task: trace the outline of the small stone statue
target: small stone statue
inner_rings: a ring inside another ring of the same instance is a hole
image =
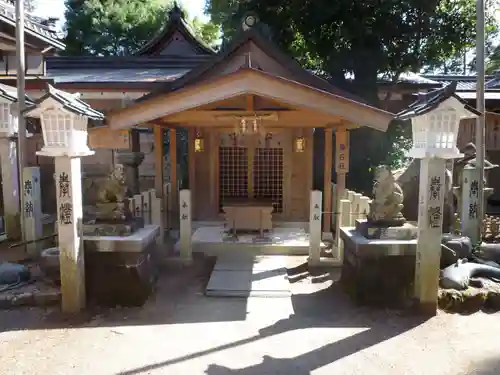
[[[406,221],[401,212],[403,208],[403,191],[396,181],[389,167],[385,166],[379,166],[376,172],[375,183],[373,189],[374,197],[370,206],[370,211],[367,217],[369,223],[373,225],[384,226],[402,226]]]
[[[99,189],[97,194],[98,200],[96,204],[97,211],[95,216],[99,220],[103,220],[122,221],[127,219],[130,215],[130,213],[125,202],[126,198],[127,187],[125,181],[124,167],[120,164],[116,164],[108,179],[103,184]]]
[[[113,170],[110,174],[108,178],[104,183],[98,190],[98,203],[123,202],[126,195],[127,188],[125,180],[124,168],[122,164],[116,164]]]

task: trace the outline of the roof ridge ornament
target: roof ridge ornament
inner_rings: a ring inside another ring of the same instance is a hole
[[[243,16],[242,23],[242,27],[243,31],[248,31],[258,23],[259,23],[259,19],[258,15],[254,12],[248,12]]]
[[[171,20],[175,20],[184,19],[185,17],[184,11],[182,10],[177,1],[174,1],[173,6],[168,12],[168,15]]]

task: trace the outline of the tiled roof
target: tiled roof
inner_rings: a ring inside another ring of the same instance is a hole
[[[26,33],[36,37],[48,44],[60,50],[65,50],[65,45],[61,41],[55,30],[48,26],[48,21],[30,14],[26,12],[25,17],[25,29]],[[12,3],[4,0],[0,0],[0,20],[15,28],[16,24],[16,20],[15,9]]]
[[[139,82],[170,82],[182,76],[194,68],[207,60],[208,56],[174,56],[165,55],[161,56],[152,56],[144,57],[140,56],[118,57],[117,56],[109,57],[88,56],[82,57],[55,57],[49,56],[46,61],[47,71],[47,76],[55,81],[53,83],[90,83],[94,82],[109,83],[124,82],[122,83]]]
[[[86,103],[78,98],[78,94],[73,94],[62,91],[57,89],[48,84],[47,93],[39,99],[35,101],[34,105],[30,107],[26,108],[25,112],[29,117],[29,112],[33,110],[37,106],[41,103],[50,98],[55,100],[61,104],[67,110],[79,115],[85,116],[92,120],[104,120],[104,114],[96,110],[95,110]]]
[[[166,82],[173,81],[186,73],[189,69],[178,69],[104,69],[64,70],[60,69],[48,71],[46,77],[53,79],[55,84],[80,82],[78,83],[115,83],[120,82],[124,83],[139,82]]]
[[[191,69],[206,61],[210,60],[210,56],[198,56],[163,55],[159,56],[86,56],[72,57],[66,56],[62,57],[58,56],[47,56],[46,62],[47,70],[79,70],[84,69],[88,70],[95,69],[160,69],[176,68]]]
[[[15,87],[3,84],[0,83],[0,97],[12,102],[16,102],[18,99],[18,95],[17,88]],[[33,104],[33,101],[27,96],[25,96],[25,103],[28,105]]]
[[[456,82],[457,83],[457,87],[456,91],[476,91],[476,76],[454,75],[422,75],[422,77],[435,81],[439,82],[446,85]],[[485,90],[496,89],[500,89],[500,78],[490,75],[485,77]]]
[[[437,107],[437,106],[451,97],[453,97],[462,103],[465,109],[475,114],[480,115],[480,113],[475,109],[471,107],[455,93],[457,86],[457,82],[449,84],[442,88],[425,93],[420,93],[418,100],[413,103],[406,109],[396,115],[396,118],[403,120],[407,120],[417,116],[419,116],[429,112]]]

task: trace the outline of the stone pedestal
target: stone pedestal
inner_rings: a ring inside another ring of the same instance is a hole
[[[408,306],[412,302],[413,290],[413,280],[415,265],[416,239],[399,240],[395,239],[367,238],[359,232],[367,224],[358,220],[358,230],[351,228],[340,228],[340,236],[344,243],[344,253],[341,277],[341,282],[346,291],[358,305],[369,305],[381,307],[399,308]],[[406,224],[404,228],[391,228],[385,233],[380,233],[380,237],[386,237],[391,233],[398,237],[403,237],[402,233],[413,236],[416,228]]]
[[[144,304],[151,294],[157,276],[153,256],[156,245],[156,240],[159,235],[160,228],[156,225],[148,225],[127,236],[83,236],[85,251],[87,298],[92,302],[102,306],[140,306]]]
[[[125,177],[127,185],[130,190],[130,195],[140,194],[139,171],[139,166],[143,161],[145,156],[143,152],[123,151],[119,151],[117,154],[117,161],[125,167]]]
[[[0,156],[2,179],[3,206],[5,231],[8,239],[11,240],[18,240],[21,238],[20,215],[20,198],[19,179],[16,140],[4,137],[0,139]]]
[[[152,252],[155,245],[154,243],[147,248],[139,252],[86,252],[86,281],[87,297],[90,303],[94,303],[98,305],[107,307],[122,306],[130,307],[135,306],[142,306],[147,300],[152,293],[157,276],[156,268],[154,264]]]
[[[81,162],[80,157],[56,156],[55,161],[56,188],[57,200],[57,212],[58,234],[60,254],[61,285],[62,301],[62,311],[69,313],[76,313],[83,309],[86,304],[85,281],[85,271],[83,245],[81,234],[82,216],[83,218],[82,197]]]
[[[418,230],[416,226],[409,223],[404,223],[403,225],[395,227],[390,227],[374,226],[370,224],[367,220],[356,220],[355,223],[357,232],[364,236],[365,238],[370,239],[393,240],[411,240],[417,238]]]

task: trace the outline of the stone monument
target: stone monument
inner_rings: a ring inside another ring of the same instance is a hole
[[[344,243],[344,256],[342,268],[341,281],[347,292],[357,303],[383,306],[388,307],[401,307],[411,303],[415,265],[416,239],[418,230],[416,226],[406,222],[401,212],[403,208],[403,195],[402,190],[395,180],[394,176],[388,167],[378,167],[373,191],[374,197],[366,220],[356,220],[355,228],[340,228],[340,236]]]
[[[476,159],[476,146],[472,143],[468,143],[461,152],[465,155],[454,163],[454,182],[453,193],[457,203],[454,218],[456,231],[464,235],[471,237],[474,243],[481,241],[477,236],[477,226],[480,225],[480,219],[477,215],[477,208],[479,196],[478,191],[479,168],[477,168]],[[487,172],[498,167],[487,160],[484,160],[484,207],[487,207],[487,201],[495,189],[487,187]]]
[[[124,168],[122,164],[116,164],[109,176],[98,188],[97,195],[97,200],[94,205],[86,207],[83,223],[83,234],[91,236],[123,236],[130,235],[145,225],[142,219],[133,217],[129,207],[127,192],[128,189],[125,181]]]

